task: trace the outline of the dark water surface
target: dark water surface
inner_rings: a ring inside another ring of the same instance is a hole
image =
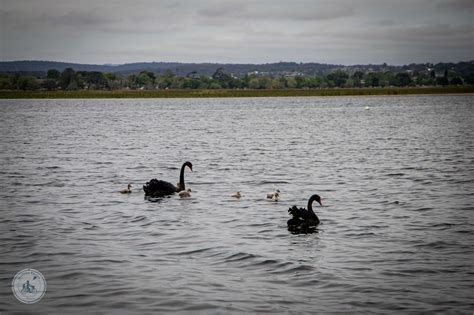
[[[325,312],[393,313],[413,311],[450,311],[471,314],[474,309],[474,96],[407,96],[403,97],[366,97],[110,100],[0,100],[0,182],[0,311],[39,311],[43,313],[120,312],[147,313],[177,311],[213,313],[242,312],[288,313]],[[193,190],[191,199],[179,199],[178,195],[155,203],[144,200],[142,185],[154,176],[176,183],[182,162],[193,161],[194,172],[185,172],[186,184]],[[305,206],[312,193],[320,193],[325,206],[317,211],[322,222],[316,234],[294,235],[286,229],[289,205]],[[41,270],[49,287],[39,303],[25,306],[15,299],[10,288],[14,274],[25,267]],[[279,203],[265,200],[266,192],[279,188],[282,194]],[[132,195],[124,195],[117,192],[131,182],[134,186]],[[229,196],[239,189],[245,196],[238,201]]]

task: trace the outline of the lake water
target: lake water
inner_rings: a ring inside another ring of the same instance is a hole
[[[396,313],[413,311],[473,313],[474,309],[474,96],[451,96],[260,98],[218,99],[82,100],[0,100],[0,184],[0,311],[38,311],[45,313],[123,312],[127,313],[186,312],[218,313],[237,312],[293,313],[320,312]],[[191,160],[194,172],[185,171],[186,186],[192,189],[192,197],[184,200],[176,196],[156,202],[145,201],[141,185],[154,177],[177,183],[182,162]],[[14,274],[25,268],[39,269],[47,281],[47,292],[40,302],[30,305],[20,303],[10,291]],[[304,206],[312,193],[322,195],[324,207],[315,209],[322,222],[315,234],[292,234],[287,230],[288,208],[293,205]],[[280,202],[265,200],[267,191],[281,190]],[[117,192],[133,183],[133,192],[127,196]],[[239,201],[229,196],[238,190],[244,195]]]

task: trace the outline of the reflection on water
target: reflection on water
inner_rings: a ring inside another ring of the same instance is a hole
[[[473,96],[410,96],[406,97],[360,97],[125,100],[0,100],[1,151],[0,189],[1,292],[0,311],[83,312],[127,312],[188,311],[217,312],[323,312],[444,311],[472,312],[474,239],[473,188],[474,175]],[[14,298],[10,286],[14,274],[25,267],[42,271],[49,289],[38,305],[23,305]],[[145,201],[141,185],[156,177],[176,184],[181,163],[192,160],[194,170],[185,174],[186,186],[193,190],[190,198],[181,199],[177,195],[155,202]],[[322,196],[324,207],[315,209],[322,222],[315,233],[294,235],[287,230],[288,208],[294,204],[303,207],[314,192]],[[281,190],[279,202],[266,199],[267,191]],[[133,186],[131,195],[118,193],[130,182]],[[243,192],[239,200],[230,196],[237,191]]]

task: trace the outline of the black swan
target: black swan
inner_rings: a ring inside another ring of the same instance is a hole
[[[320,222],[318,217],[313,210],[312,203],[315,201],[319,203],[322,207],[321,197],[315,193],[309,198],[308,203],[308,209],[303,208],[299,208],[296,206],[291,207],[288,211],[293,217],[287,221],[289,231],[295,231],[308,232],[315,228]]]
[[[184,170],[186,166],[192,171],[192,162],[184,162],[181,168],[180,175],[180,180],[178,186],[174,186],[174,185],[168,182],[161,180],[153,179],[146,183],[143,187],[144,192],[146,197],[147,196],[155,198],[162,197],[173,194],[180,191],[185,190],[184,175]]]

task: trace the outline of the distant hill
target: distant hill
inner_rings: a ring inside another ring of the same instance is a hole
[[[308,75],[324,74],[340,66],[314,63],[302,63],[286,62],[263,64],[230,64],[208,63],[178,63],[152,62],[132,63],[117,65],[82,64],[48,61],[12,61],[10,62],[0,62],[0,72],[46,72],[50,69],[55,69],[61,71],[67,68],[72,68],[77,71],[93,71],[108,72],[126,74],[139,72],[143,70],[161,73],[170,70],[176,75],[183,76],[193,73],[200,75],[211,75],[219,68],[224,68],[226,73],[241,75],[252,72],[262,72],[267,73],[286,72],[291,73],[296,72]]]
[[[401,66],[393,66],[385,64],[375,65],[349,65],[351,66],[315,63],[306,63],[284,62],[261,64],[233,64],[203,63],[153,62],[131,63],[116,65],[83,64],[49,61],[9,61],[7,62],[0,62],[0,72],[8,72],[33,73],[40,76],[41,73],[45,74],[49,69],[55,69],[61,71],[67,68],[72,68],[76,71],[95,71],[117,73],[115,74],[126,75],[144,70],[156,73],[162,73],[168,70],[179,76],[185,76],[190,74],[211,76],[218,68],[223,68],[226,73],[238,76],[242,76],[249,73],[255,73],[263,75],[277,76],[284,75],[326,75],[331,72],[337,70],[341,70],[351,74],[357,71],[368,72],[379,72],[390,71],[394,72],[409,71],[424,71],[433,69],[438,72],[447,70],[452,70],[460,74],[474,74],[474,61],[454,63],[422,64],[413,64]]]

